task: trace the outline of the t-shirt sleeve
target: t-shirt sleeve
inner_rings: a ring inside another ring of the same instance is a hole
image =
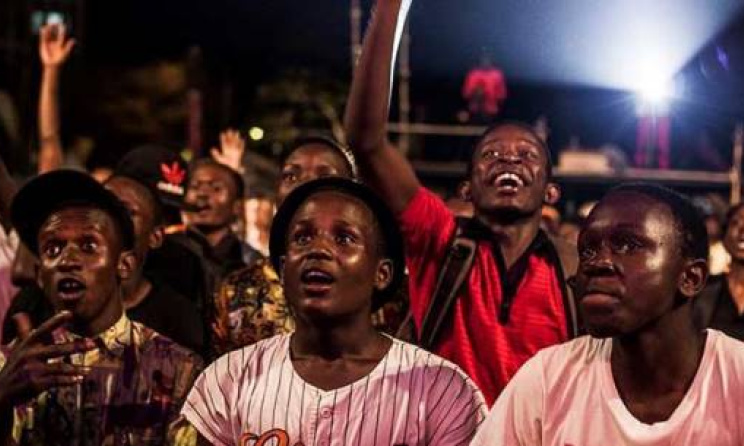
[[[398,218],[405,243],[406,262],[412,282],[410,297],[415,315],[424,311],[416,311],[427,306],[430,292],[426,287],[437,280],[430,275],[436,274],[436,269],[446,250],[455,227],[455,219],[453,214],[446,206],[441,198],[426,188],[420,187],[404,211],[398,215]]]
[[[196,428],[201,435],[214,445],[230,445],[234,443],[232,412],[229,408],[234,407],[233,401],[236,383],[233,378],[236,372],[230,369],[231,365],[230,356],[233,352],[222,357],[213,363],[202,372],[196,380],[181,411],[181,415],[192,425]]]
[[[545,394],[543,377],[542,355],[538,354],[523,365],[501,394],[484,422],[470,446],[538,446],[542,444],[542,425]]]
[[[457,368],[452,368],[450,372],[443,372],[432,386],[430,392],[432,405],[427,417],[427,424],[430,434],[427,444],[433,446],[447,446],[468,445],[477,431],[478,427],[485,419],[487,407],[482,393],[467,375]]]

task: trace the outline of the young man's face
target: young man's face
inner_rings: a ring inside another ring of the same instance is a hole
[[[477,146],[472,160],[471,193],[476,213],[486,213],[503,212],[511,214],[528,215],[538,213],[545,199],[548,182],[547,168],[548,158],[542,145],[533,134],[517,126],[507,124],[496,128],[483,138],[482,142]]]
[[[282,167],[281,178],[277,194],[277,205],[281,204],[286,196],[299,185],[318,178],[330,176],[340,176],[350,178],[352,174],[349,170],[347,163],[335,149],[319,143],[313,143],[302,146],[291,153]]]
[[[228,227],[236,217],[240,203],[236,187],[231,176],[225,169],[217,166],[207,164],[198,166],[191,175],[190,183],[184,201],[201,209],[197,212],[188,213],[189,223],[201,229],[214,229]]]
[[[654,322],[674,308],[686,262],[681,253],[680,239],[675,228],[675,221],[670,209],[659,201],[637,192],[624,191],[612,193],[605,197],[591,213],[579,237],[578,249],[580,262],[577,277],[577,295],[588,332],[595,337],[608,337],[633,333]]]
[[[744,261],[744,207],[740,207],[731,217],[728,223],[726,231],[724,235],[723,242],[726,249],[731,256],[733,260],[739,262]]]
[[[84,322],[91,323],[98,319],[114,318],[113,312],[120,311],[118,284],[125,268],[123,264],[122,243],[114,221],[111,216],[99,209],[88,207],[70,207],[54,212],[41,227],[39,234],[40,285],[56,310],[70,310],[77,319]]]
[[[155,217],[155,209],[151,193],[148,189],[136,181],[129,178],[116,176],[106,182],[105,187],[115,195],[125,206],[129,212],[133,222],[135,237],[135,246],[134,251],[140,264],[144,261],[146,254],[151,248],[155,248],[159,242],[159,238],[156,234],[158,227]]]
[[[389,260],[382,259],[379,251],[380,233],[376,226],[376,220],[370,210],[359,200],[336,192],[327,191],[315,194],[300,207],[292,218],[287,235],[287,248],[283,272],[285,293],[297,316],[315,319],[337,319],[341,317],[371,313],[373,291],[383,289],[389,284],[392,277],[392,266]]]

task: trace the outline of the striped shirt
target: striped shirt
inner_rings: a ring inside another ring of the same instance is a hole
[[[486,406],[481,393],[470,379],[455,365],[418,347],[393,339],[390,350],[368,375],[351,384],[334,390],[324,391],[304,381],[294,369],[289,350],[291,335],[279,335],[224,355],[205,370],[197,380],[182,410],[182,415],[208,440],[216,445],[262,446],[275,445],[297,446],[440,445],[467,445],[485,416]]]

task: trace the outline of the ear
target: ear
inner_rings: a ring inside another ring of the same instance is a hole
[[[245,219],[244,218],[245,200],[241,198],[242,199],[239,199],[234,202],[232,211],[235,218],[241,220]]]
[[[458,184],[457,192],[458,198],[464,201],[470,202],[472,197],[471,194],[471,184],[470,180],[464,180]]]
[[[700,259],[695,260],[691,260],[687,262],[680,278],[678,287],[681,294],[688,299],[692,299],[700,293],[706,284],[708,275],[708,268],[707,261]]]
[[[164,235],[164,226],[158,226],[150,233],[149,240],[149,249],[156,249],[161,247],[163,243]]]
[[[120,254],[117,267],[117,272],[118,278],[122,281],[129,279],[137,268],[137,262],[136,257],[132,251],[125,251]]]
[[[556,183],[551,182],[547,184],[544,199],[544,204],[555,205],[559,200],[561,196],[561,191],[560,186]]]
[[[374,285],[377,290],[381,291],[388,287],[392,281],[393,277],[394,266],[392,260],[388,259],[382,259],[378,264],[375,277],[375,281]]]

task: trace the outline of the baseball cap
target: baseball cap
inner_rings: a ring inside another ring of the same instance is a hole
[[[126,207],[116,196],[87,174],[72,170],[57,170],[33,178],[18,191],[11,205],[11,220],[24,244],[33,252],[38,254],[38,235],[42,225],[52,213],[68,206],[89,206],[97,208],[109,214],[117,224],[125,251],[134,247],[134,230],[132,220]]]
[[[393,261],[393,277],[389,286],[383,290],[376,293],[373,302],[373,311],[377,310],[392,297],[400,286],[405,276],[405,261],[402,235],[399,230],[397,221],[393,213],[380,197],[373,191],[357,181],[341,177],[326,177],[313,180],[299,186],[289,194],[278,209],[271,227],[269,250],[271,263],[277,272],[281,271],[282,263],[281,259],[286,253],[286,238],[290,223],[292,218],[302,204],[312,196],[320,192],[331,191],[350,196],[360,200],[370,209],[377,220],[385,241],[385,256]]]
[[[114,171],[114,175],[129,177],[143,184],[156,193],[163,206],[179,209],[183,208],[188,180],[188,166],[184,159],[176,152],[167,148],[155,145],[144,145],[136,148],[128,152],[119,162]]]

